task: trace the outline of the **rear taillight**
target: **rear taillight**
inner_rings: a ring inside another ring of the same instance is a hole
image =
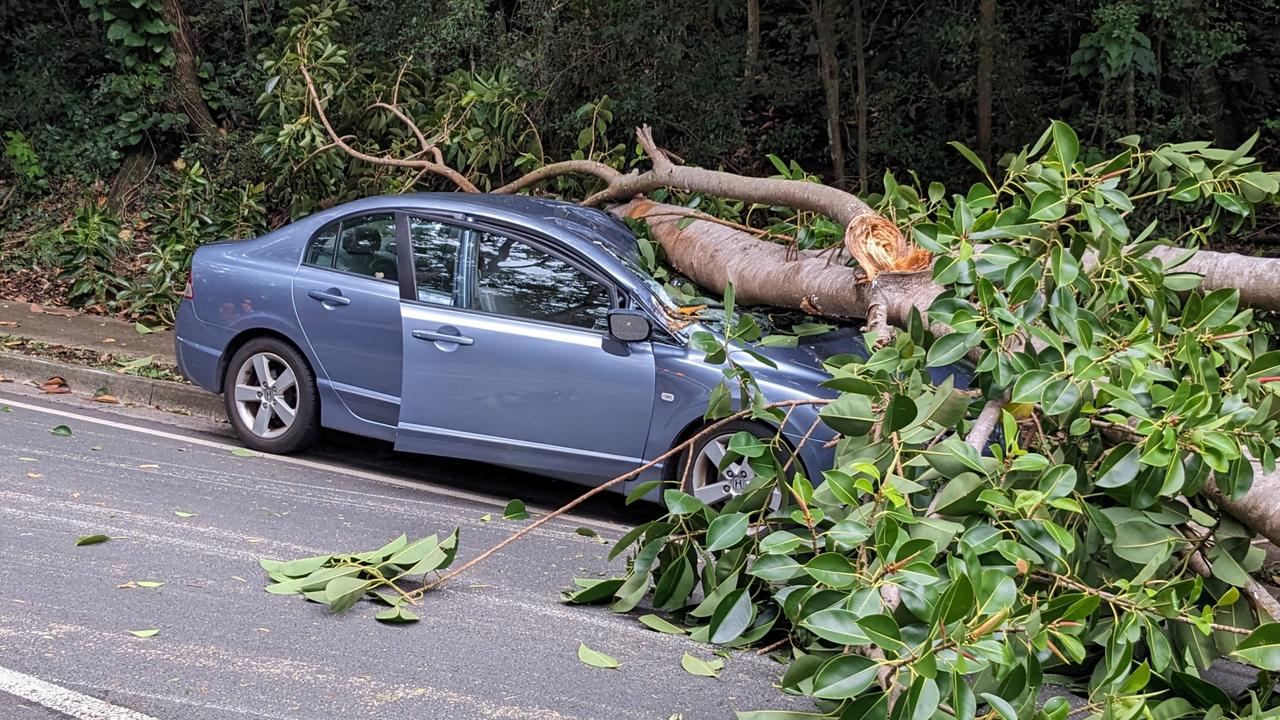
[[[183,293],[184,299],[190,300],[194,298],[193,282],[192,271],[189,271],[188,274]]]

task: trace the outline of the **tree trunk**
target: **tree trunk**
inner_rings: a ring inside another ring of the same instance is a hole
[[[747,0],[747,18],[746,39],[747,45],[744,72],[744,86],[749,96],[754,89],[756,71],[759,59],[761,40],[760,28],[761,14],[760,0]]]
[[[996,0],[979,0],[979,13],[976,94],[977,148],[980,157],[990,166],[991,159],[992,105],[995,44],[996,44]]]
[[[1132,67],[1126,72],[1124,83],[1126,120],[1126,133],[1135,135],[1137,128],[1136,105],[1136,84],[1135,71]]]
[[[216,134],[219,130],[202,95],[194,41],[180,0],[163,0],[162,15],[166,23],[173,28],[170,38],[174,53],[174,64],[171,82],[175,98],[181,110],[188,116],[191,129],[198,134]]]
[[[866,40],[865,36],[862,0],[853,0],[856,85],[857,92],[856,107],[857,141],[856,148],[858,159],[859,193],[866,194],[868,184],[867,142],[868,130],[868,107],[865,54]]]
[[[827,131],[834,184],[842,183],[845,175],[845,159],[842,135],[840,79],[837,52],[837,37],[835,31],[835,0],[816,0],[810,7],[810,14],[814,24],[817,42],[819,74],[824,93]]]

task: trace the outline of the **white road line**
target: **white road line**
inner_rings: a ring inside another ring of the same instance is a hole
[[[260,454],[260,459],[290,464],[299,467],[344,475],[360,479],[477,503],[497,508],[505,508],[506,503],[486,495],[402,479],[397,477],[290,456],[280,455]],[[3,404],[16,408],[34,411],[74,420],[230,452],[241,446],[138,426],[83,414],[16,401],[5,397]],[[616,523],[578,516],[571,513],[563,517],[588,525],[625,533],[630,527]],[[530,505],[530,511],[546,513],[550,510]]]
[[[78,720],[156,720],[156,718],[82,694],[11,669],[0,667],[0,691],[25,699]]]

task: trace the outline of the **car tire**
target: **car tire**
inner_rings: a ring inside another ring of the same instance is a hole
[[[677,482],[683,480],[684,491],[702,499],[710,505],[731,504],[736,507],[744,501],[753,506],[768,503],[776,507],[781,498],[761,496],[756,503],[740,492],[756,477],[754,472],[744,458],[720,471],[717,465],[729,440],[739,432],[746,432],[765,440],[773,439],[777,433],[775,429],[761,424],[742,420],[735,420],[721,426],[714,432],[696,442],[687,453],[682,453],[675,468],[675,478]],[[787,475],[795,471],[794,462]],[[787,458],[783,457],[781,462],[785,463]]]
[[[275,454],[288,454],[303,450],[315,441],[320,431],[320,409],[314,374],[305,358],[289,343],[273,337],[263,337],[250,340],[235,353],[227,364],[223,380],[224,403],[229,422],[243,443],[254,450]]]

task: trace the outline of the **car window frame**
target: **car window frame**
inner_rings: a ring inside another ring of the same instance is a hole
[[[353,278],[359,278],[373,282],[399,285],[403,294],[403,278],[399,268],[403,266],[403,254],[400,250],[402,243],[401,227],[406,225],[402,220],[404,213],[393,209],[373,209],[348,213],[325,223],[310,235],[304,245],[300,267],[314,268]],[[395,227],[394,234],[397,246],[397,279],[380,278],[337,268],[336,263],[343,227],[347,220],[357,217],[385,214],[392,215]],[[307,262],[310,250],[317,237],[327,228],[337,223],[337,232],[334,238],[334,247],[329,266]]]
[[[463,217],[423,210],[405,212],[408,219],[414,217],[483,233],[495,234],[522,242],[567,264],[605,287],[610,292],[609,311],[629,307],[623,302],[631,302],[629,295],[612,276],[589,261],[556,246],[556,240],[533,232],[485,222],[483,219],[468,215]],[[411,285],[407,293],[402,289],[402,301],[489,318],[494,318],[592,334],[607,337],[608,329],[597,329],[539,319],[488,312],[474,308],[455,305],[448,305],[417,299],[416,266],[412,266],[412,252],[408,252],[412,270],[408,275]],[[463,279],[469,284],[462,296],[469,304],[478,289],[478,274],[462,272],[455,267],[455,279]],[[478,251],[477,237],[465,238],[458,260],[472,264]],[[409,226],[407,220],[404,226],[407,236]],[[403,246],[408,250],[408,243]]]

